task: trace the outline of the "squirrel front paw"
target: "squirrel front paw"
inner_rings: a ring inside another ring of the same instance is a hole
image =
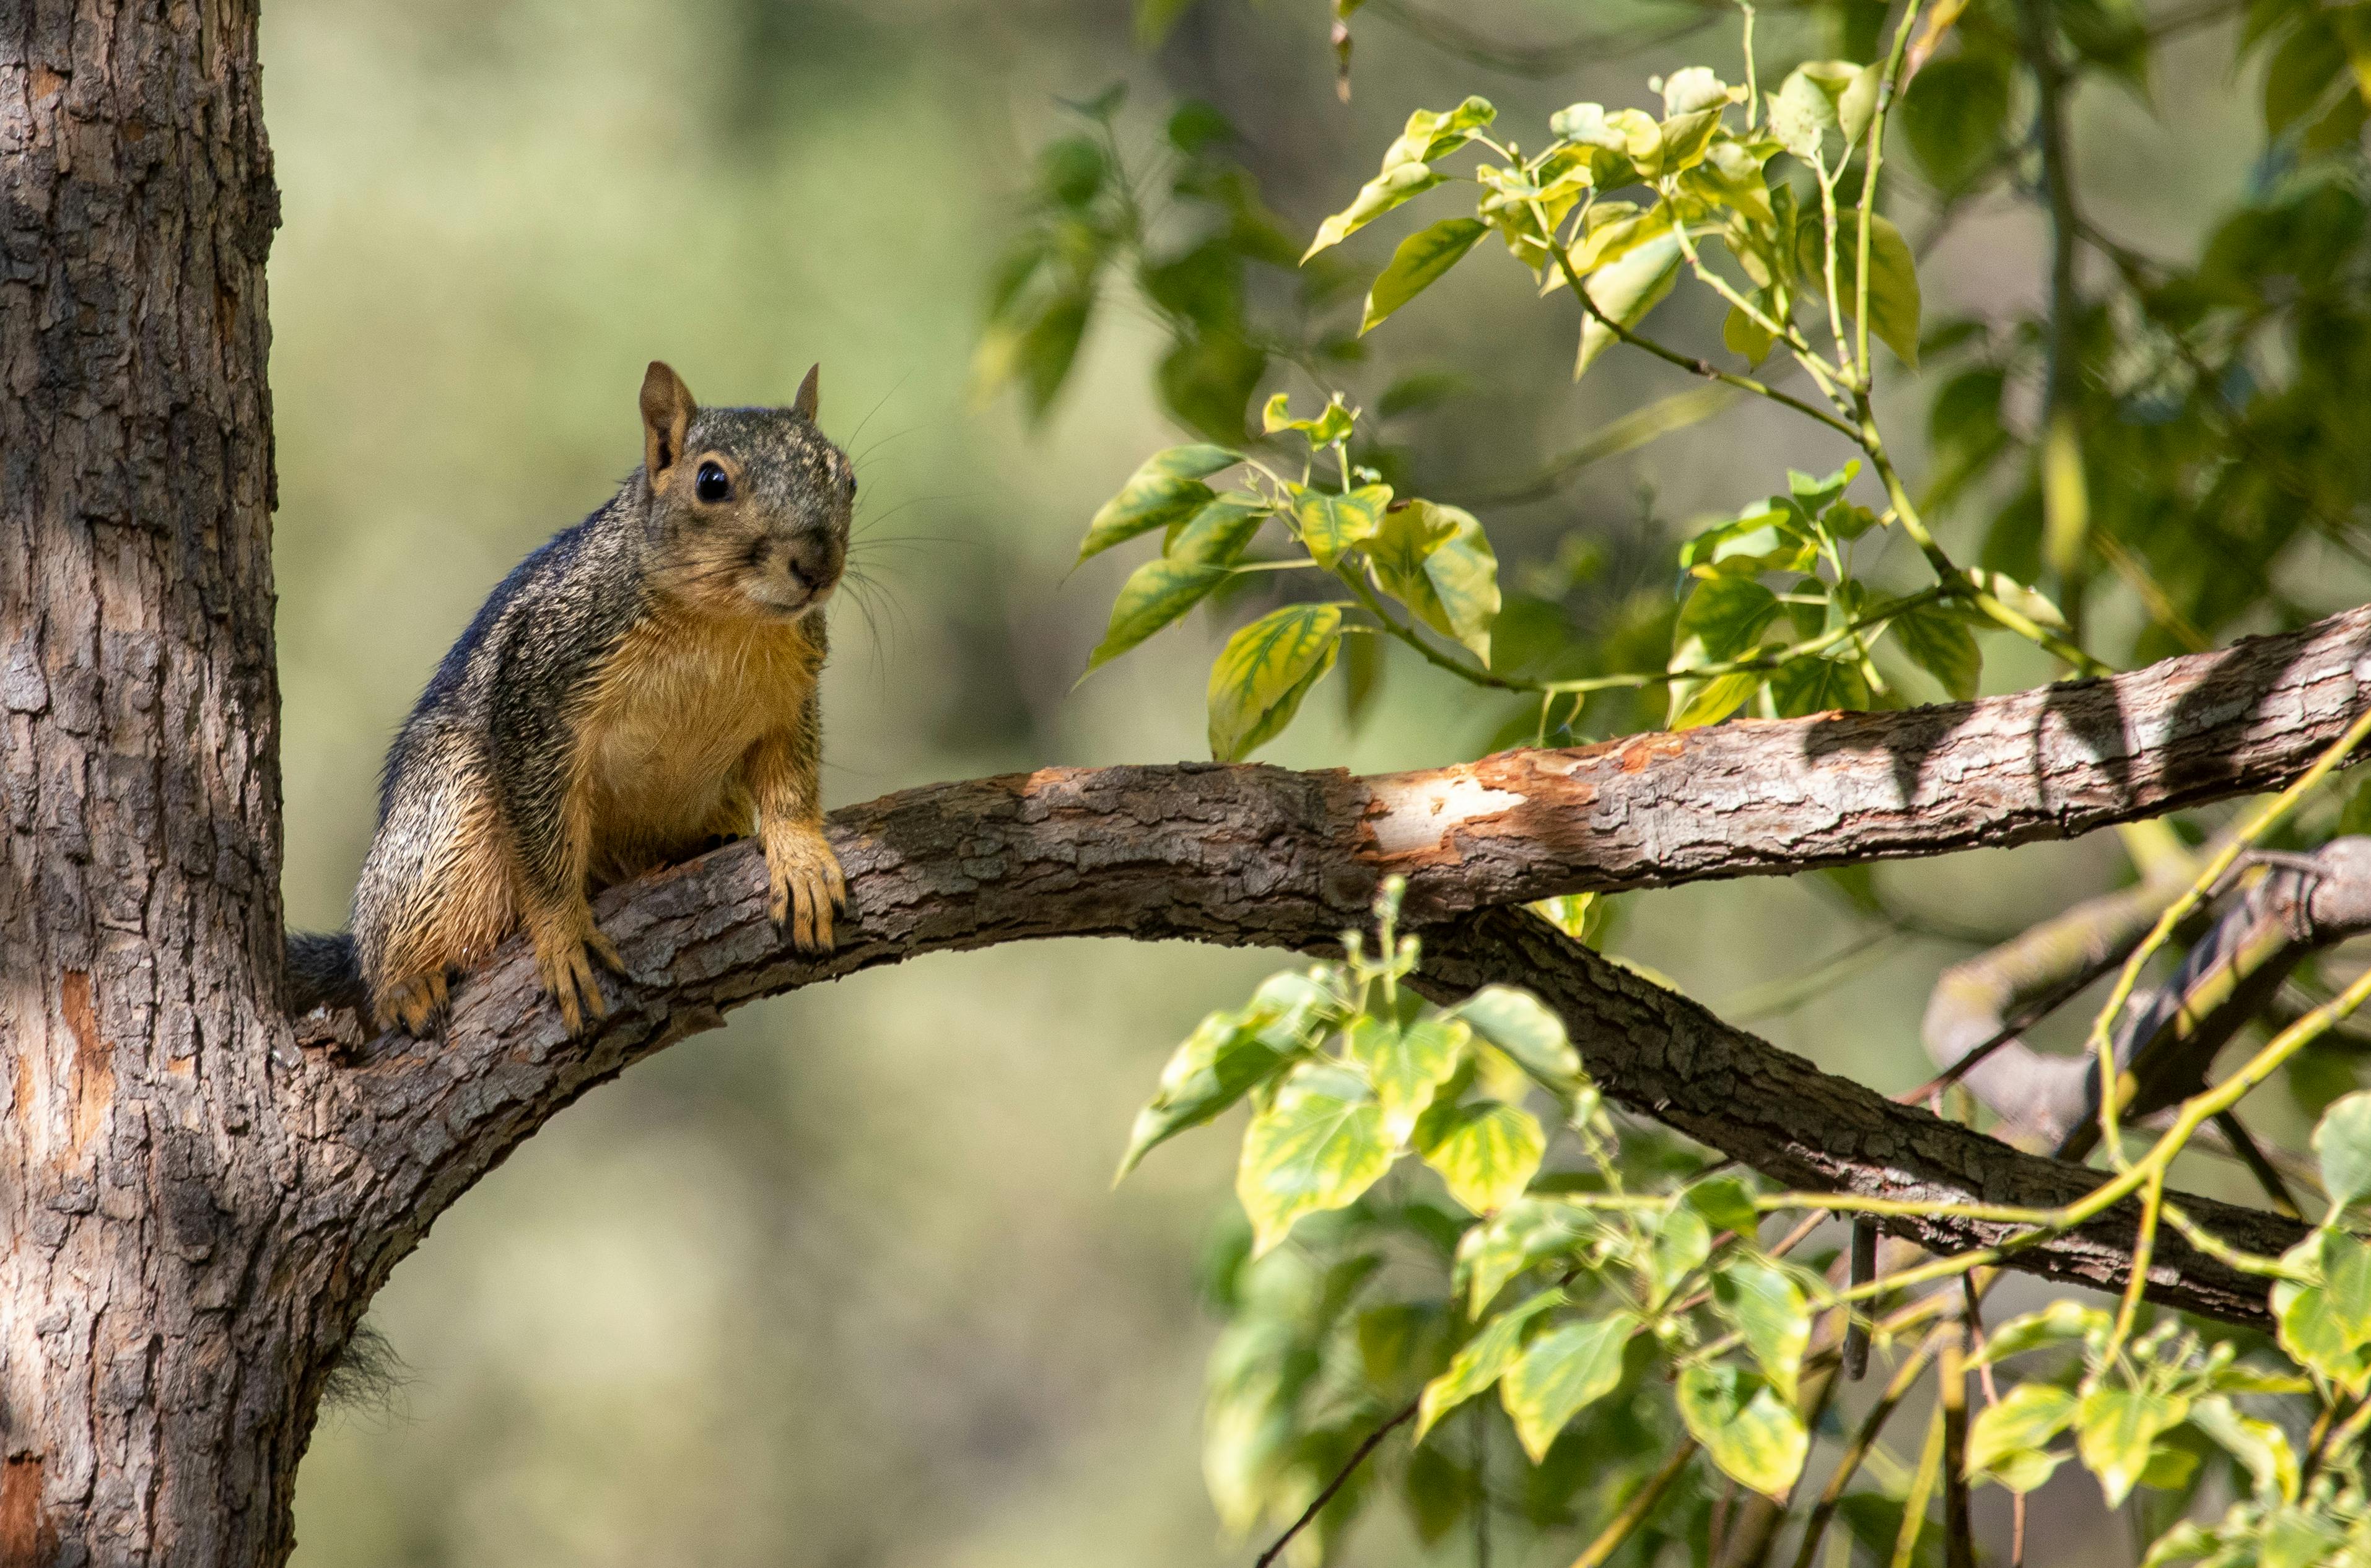
[[[797,951],[826,952],[834,946],[833,914],[848,908],[845,875],[818,823],[770,824],[762,835],[769,884],[769,914],[777,927],[787,931]]]
[[[595,973],[594,961],[621,975],[628,973],[615,947],[592,921],[588,908],[571,914],[559,914],[529,923],[538,968],[544,986],[556,1004],[570,1035],[581,1032],[586,1018],[606,1018],[607,1006]]]

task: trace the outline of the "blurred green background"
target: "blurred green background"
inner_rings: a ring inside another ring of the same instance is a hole
[[[1301,233],[1347,197],[1411,106],[1483,90],[1519,125],[1578,97],[1642,102],[1649,71],[1735,58],[1726,27],[1684,46],[1527,84],[1365,26],[1353,104],[1336,101],[1322,4],[1211,0],[1146,56],[1120,0],[278,0],[264,11],[265,98],[286,215],[272,258],[290,921],[336,926],[367,838],[383,747],[440,653],[516,558],[596,505],[639,458],[634,397],[644,361],[665,356],[711,402],[785,401],[809,361],[823,363],[824,426],[859,456],[862,564],[879,591],[835,610],[827,788],[835,804],[931,779],[1051,765],[1197,758],[1211,630],[1201,617],[1073,691],[1131,551],[1066,576],[1083,519],[1168,432],[1149,392],[1153,329],[1117,307],[1097,321],[1076,381],[1040,431],[966,386],[984,282],[1060,103],[1130,81],[1123,133],[1149,143],[1177,97],[1208,98],[1237,122],[1269,201]],[[1184,1139],[1115,1194],[1108,1182],[1129,1118],[1176,1038],[1272,965],[1262,955],[1081,942],[935,959],[750,1008],[574,1107],[445,1218],[373,1309],[413,1372],[393,1411],[329,1415],[299,1481],[299,1564],[1193,1564],[1249,1560],[1220,1537],[1197,1472],[1200,1366],[1210,1331],[1195,1298],[1196,1251],[1227,1189],[1229,1138]],[[1393,325],[1391,356],[1465,370],[1477,389],[1423,430],[1428,494],[1514,476],[1679,380],[1618,354],[1574,388],[1568,340],[1511,267],[1470,267]],[[2221,31],[2207,29],[2168,56],[2160,121],[2122,97],[2086,95],[2086,175],[2099,216],[2135,241],[2183,249],[2244,172],[2254,125]],[[1563,498],[1486,519],[1513,573],[1571,531],[1677,530],[1842,455],[1762,409],[1746,409],[1598,470]],[[1813,967],[1854,930],[1818,887],[1757,882],[1629,900],[1619,948],[1717,1003]],[[1890,1090],[1926,1076],[1915,1031],[1932,974],[1967,947],[1907,942],[1832,999],[1756,1020],[1770,1039]],[[2122,873],[2111,841],[1882,872],[1903,901],[1968,930],[2007,932]],[[1482,748],[1492,717],[1404,661],[1375,721],[1347,741],[1330,691],[1266,760],[1374,769],[1460,761]],[[1928,312],[2031,303],[2044,288],[2032,216],[2007,202],[1972,218],[1927,264]],[[1628,16],[1612,6],[1475,0],[1458,17],[1509,38],[1551,38]],[[1718,322],[1683,294],[1665,335],[1709,340]],[[1988,686],[2026,685],[2046,672],[1996,645]],[[1358,1562],[1412,1558],[1387,1520],[1359,1544]],[[2071,1523],[2036,1562],[2093,1551]]]

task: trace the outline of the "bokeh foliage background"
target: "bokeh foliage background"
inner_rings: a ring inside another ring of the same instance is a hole
[[[1365,26],[1353,104],[1336,101],[1322,6],[1206,4],[1143,55],[1119,0],[282,0],[265,11],[266,102],[286,205],[272,275],[290,919],[335,925],[366,840],[383,746],[441,651],[517,556],[595,505],[637,458],[633,388],[655,354],[711,401],[781,401],[819,358],[827,429],[859,455],[867,594],[835,611],[827,789],[836,803],[930,779],[1047,766],[1201,756],[1204,619],[1072,689],[1127,563],[1106,558],[1066,577],[1082,520],[1171,430],[1152,399],[1157,327],[1116,297],[1093,323],[1078,373],[1041,427],[967,385],[984,289],[1061,104],[1130,81],[1122,136],[1150,145],[1176,98],[1214,103],[1243,131],[1242,156],[1295,235],[1344,202],[1410,106],[1484,90],[1517,122],[1580,98],[1642,102],[1648,72],[1733,52],[1723,33],[1532,83]],[[1128,1119],[1174,1040],[1271,964],[1257,956],[1099,942],[943,958],[754,1007],[572,1109],[443,1222],[374,1310],[415,1374],[390,1413],[330,1416],[300,1482],[300,1564],[1227,1562],[1197,1471],[1199,1386],[1210,1328],[1194,1298],[1201,1236],[1228,1183],[1225,1139],[1182,1143],[1113,1195],[1109,1178]],[[1472,390],[1420,424],[1424,492],[1451,500],[1511,481],[1680,379],[1620,353],[1570,386],[1570,346],[1509,267],[1468,267],[1393,323],[1394,363],[1463,372]],[[2105,841],[1879,873],[1929,937],[1889,940],[1845,989],[1752,1020],[1769,1039],[1891,1090],[1926,1077],[1916,1022],[1936,968],[2124,874]],[[2088,86],[2075,106],[2089,216],[2130,243],[2182,256],[2249,178],[2260,142],[2253,75],[2231,79],[2235,23],[2187,31],[2159,56],[2151,98]],[[1785,416],[1744,406],[1535,502],[1485,513],[1510,582],[1551,581],[1568,535],[1636,557],[1844,452]],[[1857,938],[1830,887],[1814,882],[1699,888],[1625,902],[1618,948],[1736,1015]],[[1266,760],[1370,769],[1459,761],[1484,747],[1498,716],[1405,659],[1354,740],[1327,689]],[[2006,197],[1974,210],[1922,266],[1929,314],[2032,310],[2044,291],[2044,240],[2032,207]],[[1598,4],[1475,0],[1458,17],[1503,37],[1551,39],[1641,15]],[[2037,1539],[2037,1563],[2122,1550],[2121,1530],[2080,1509]],[[1718,317],[1684,294],[1656,319],[1664,337],[1717,342]],[[1995,644],[1988,690],[2047,678],[2041,657]],[[1383,1520],[1358,1561],[1417,1559]],[[2259,1131],[2295,1147],[2304,1132],[2265,1106]],[[1891,428],[1915,432],[1923,400],[1902,396]],[[2343,596],[2325,570],[2306,598]]]

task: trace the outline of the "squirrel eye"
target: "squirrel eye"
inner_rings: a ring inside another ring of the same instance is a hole
[[[712,504],[728,500],[732,492],[731,480],[723,468],[715,462],[703,462],[696,473],[695,492],[700,502]]]
[[[858,483],[856,477],[852,470],[846,477],[846,488],[848,495],[851,500],[857,494]]]

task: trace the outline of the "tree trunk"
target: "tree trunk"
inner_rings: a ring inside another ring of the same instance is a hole
[[[278,1007],[281,843],[269,517],[272,488],[263,279],[278,204],[260,118],[253,0],[0,0],[0,817],[7,835],[0,904],[0,1563],[264,1563],[286,1555],[295,1468],[311,1417],[318,1325],[295,1320],[329,1295],[295,1202],[300,1172],[272,1079],[273,1050],[290,1050]]]

